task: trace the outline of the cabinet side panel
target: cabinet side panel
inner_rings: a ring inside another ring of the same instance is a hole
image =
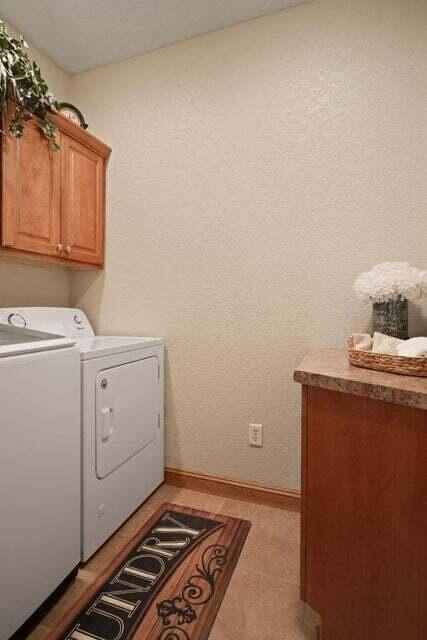
[[[309,605],[321,614],[323,637],[327,640],[380,640],[423,639],[427,622],[427,555],[425,542],[427,538],[427,415],[424,411],[310,387],[307,413],[305,527],[306,565],[305,597]]]
[[[301,543],[300,566],[300,594],[301,600],[306,601],[306,534],[307,518],[306,514],[307,494],[307,474],[308,470],[307,457],[307,435],[308,419],[309,387],[303,385],[301,391]]]

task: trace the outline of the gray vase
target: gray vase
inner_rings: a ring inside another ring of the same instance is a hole
[[[404,339],[408,339],[408,300],[399,298],[382,303],[374,303],[373,308],[374,330],[397,338]]]

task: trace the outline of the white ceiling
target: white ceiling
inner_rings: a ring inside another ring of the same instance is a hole
[[[308,0],[37,0],[1,0],[0,11],[2,17],[19,31],[30,41],[67,72],[71,74],[137,55],[141,53],[295,5]]]

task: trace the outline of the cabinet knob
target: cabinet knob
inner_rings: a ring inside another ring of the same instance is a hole
[[[59,252],[63,251],[64,247],[63,248],[63,244],[59,243],[61,244],[57,244],[56,246],[56,250]]]
[[[65,248],[65,250],[67,254],[71,253],[71,246],[67,245]]]

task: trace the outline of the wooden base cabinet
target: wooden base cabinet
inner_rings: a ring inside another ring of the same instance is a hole
[[[302,396],[302,422],[303,442],[302,465],[302,537],[301,592],[302,600],[321,617],[321,640],[424,640],[427,636],[427,411],[325,389],[304,385]]]
[[[105,182],[107,161],[111,151],[109,147],[90,134],[59,115],[53,118],[58,128],[57,136],[60,147],[59,151],[53,151],[48,141],[44,138],[35,122],[27,123],[22,138],[18,139],[8,134],[1,136],[2,153],[1,174],[2,194],[1,217],[1,258],[43,262],[74,268],[102,268],[104,260]]]

